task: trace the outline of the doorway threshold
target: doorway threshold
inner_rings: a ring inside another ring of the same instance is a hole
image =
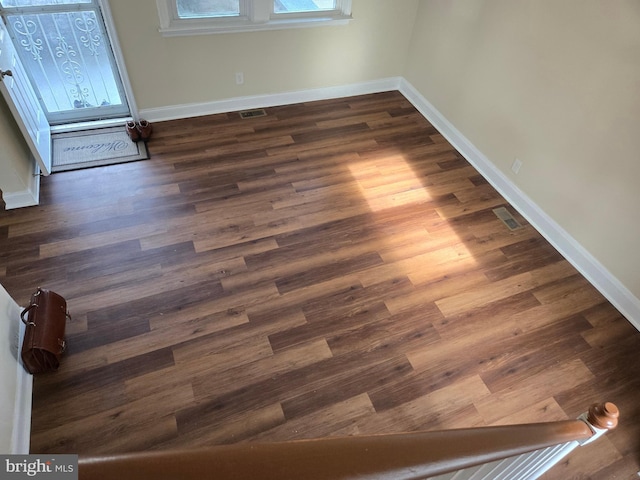
[[[124,129],[127,121],[132,119],[132,117],[127,117],[81,122],[56,125],[51,125],[51,133],[55,135],[55,134],[85,131],[120,126]]]

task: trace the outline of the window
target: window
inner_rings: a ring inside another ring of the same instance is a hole
[[[292,0],[288,1],[284,0],[274,0],[274,14],[295,13],[303,13],[325,11],[331,11],[337,8],[335,0]]]
[[[347,24],[351,17],[351,0],[156,0],[160,19],[160,31],[164,36],[186,35],[294,28],[314,26]]]
[[[240,16],[240,0],[216,0],[212,1],[192,0],[176,0],[176,5],[177,15],[179,19],[196,18],[210,18],[215,17]]]
[[[0,6],[8,8],[34,7],[54,5],[65,4],[92,3],[92,0],[0,0]]]

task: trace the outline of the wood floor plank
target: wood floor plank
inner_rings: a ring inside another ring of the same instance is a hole
[[[485,424],[476,411],[474,416],[469,410],[474,410],[473,403],[491,394],[478,376],[470,376],[452,384],[402,404],[394,408],[380,412],[376,415],[367,417],[360,427],[360,433],[374,433],[379,431],[400,432],[404,430],[398,430],[398,424],[406,422],[408,418],[411,423],[411,430],[435,430],[451,428],[450,412],[459,412],[471,426],[480,426]]]
[[[193,402],[192,392],[186,388],[173,391],[165,391],[155,396],[154,409],[149,408],[149,397],[131,402],[125,407],[121,406],[86,417],[92,421],[79,420],[32,435],[32,441],[39,445],[39,451],[50,453],[57,453],[62,449],[68,449],[72,451],[92,451],[106,454],[121,451],[137,451],[148,448],[156,443],[175,437],[177,433],[176,422],[172,412],[179,406],[183,406]],[[97,429],[101,432],[98,436],[91,432]]]
[[[342,315],[334,314],[329,318],[324,321],[312,321],[294,328],[282,331],[270,336],[269,340],[272,348],[276,351],[296,345],[315,340],[328,338],[335,347],[334,337],[343,335],[355,328],[369,325],[369,322],[379,324],[382,320],[391,317],[383,303],[364,306],[356,306],[349,309],[348,313]]]
[[[466,427],[575,418],[595,402],[614,401],[621,410],[620,426],[604,438],[576,451],[545,477],[607,479],[640,471],[640,404],[636,399],[640,386],[640,333],[498,193],[399,92],[391,92],[265,108],[266,116],[243,120],[234,112],[156,123],[148,146],[151,157],[144,161],[59,173],[41,179],[40,207],[0,212],[0,282],[20,304],[26,304],[37,286],[52,289],[66,297],[74,320],[67,324],[68,350],[57,373],[34,377],[31,451],[90,454],[190,448],[218,444]],[[494,214],[493,208],[506,207],[523,226],[511,232]]]
[[[519,423],[552,422],[566,420],[568,419],[567,415],[557,402],[552,398],[546,398],[532,405],[528,408],[520,411],[514,416],[505,416],[493,424],[497,425],[511,425]]]
[[[286,422],[280,403],[275,403],[266,406],[253,409],[249,412],[244,412],[217,424],[202,425],[201,428],[186,432],[182,432],[180,435],[166,441],[160,442],[153,446],[150,450],[160,450],[198,448],[202,448],[208,445],[221,445],[241,442],[255,437],[264,432],[277,428]]]
[[[286,372],[297,370],[331,358],[333,355],[325,339],[321,339],[297,345],[279,351],[271,356],[226,370],[224,375],[212,377],[210,375],[195,377],[193,382],[194,392],[196,399],[207,399],[213,396],[219,396],[250,385],[274,379]]]
[[[127,396],[124,388],[128,379],[161,369],[168,368],[174,364],[171,349],[162,349],[146,354],[139,355],[134,358],[108,364],[90,370],[90,374],[83,372],[63,376],[49,377],[46,382],[39,382],[34,388],[33,408],[42,409],[44,423],[50,427],[62,426],[90,415],[120,406],[126,405],[130,400]],[[37,425],[32,432],[37,432]]]
[[[375,410],[367,394],[364,393],[331,405],[304,416],[289,420],[275,428],[270,429],[255,437],[256,441],[267,441],[271,442],[280,441],[321,438],[336,436],[346,436],[360,433],[359,427],[360,419],[375,414]]]
[[[530,376],[527,381],[513,387],[506,388],[476,402],[475,406],[486,422],[490,424],[499,420],[504,416],[511,415],[524,407],[528,407],[545,398],[545,389],[552,388],[559,393],[594,379],[593,374],[580,359],[575,359],[553,369],[544,371]]]

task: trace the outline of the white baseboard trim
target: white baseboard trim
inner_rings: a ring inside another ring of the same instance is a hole
[[[34,158],[31,156],[31,161],[35,167],[33,176],[31,177],[30,184],[27,188],[19,192],[3,193],[3,199],[5,203],[5,209],[7,210],[39,205],[40,181],[40,177],[39,175],[40,171]]]
[[[26,207],[38,205],[38,200],[36,196],[29,190],[23,190],[25,191],[5,194],[3,196],[6,205],[5,207],[7,210]]]
[[[22,365],[20,361],[17,361],[17,374],[16,391],[14,409],[14,421],[11,442],[11,454],[28,454],[30,445],[33,376],[28,373]],[[25,331],[24,323],[20,322],[20,331],[18,347],[18,353],[23,342]]]
[[[401,78],[399,90],[416,108],[482,175],[511,205],[515,208],[597,289],[640,331],[640,300],[636,297],[596,259],[505,175],[451,123],[406,80]]]
[[[156,121],[162,121],[245,110],[256,108],[262,108],[322,100],[398,90],[402,79],[398,77],[393,77],[373,81],[341,86],[312,89],[280,93],[240,97],[204,103],[176,105],[164,107],[143,109],[139,110],[139,116],[151,122]]]

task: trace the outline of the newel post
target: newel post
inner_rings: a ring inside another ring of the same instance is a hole
[[[619,415],[619,409],[613,402],[605,402],[603,403],[593,404],[587,412],[577,418],[587,423],[594,433],[592,436],[584,440],[579,441],[580,445],[584,445],[592,442],[610,430],[611,430],[617,427]]]

